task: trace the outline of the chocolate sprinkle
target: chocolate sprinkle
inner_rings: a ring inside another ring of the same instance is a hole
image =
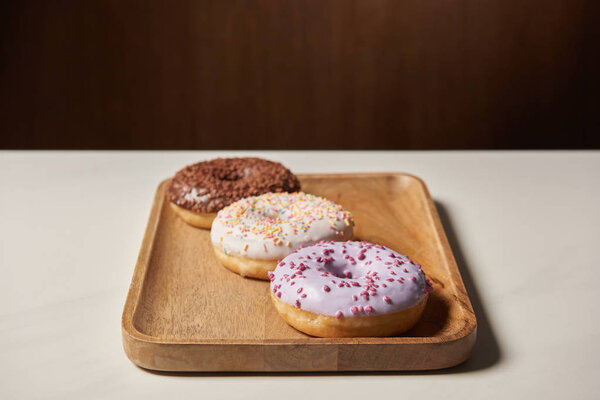
[[[167,190],[167,199],[181,207],[195,212],[208,213],[216,212],[225,207],[245,197],[258,195],[269,192],[294,192],[300,189],[299,179],[280,163],[270,161],[258,158],[218,158],[208,161],[201,162],[187,166],[175,174],[171,181]]]

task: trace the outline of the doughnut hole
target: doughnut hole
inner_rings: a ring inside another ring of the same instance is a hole
[[[215,169],[212,174],[214,178],[224,181],[234,181],[239,180],[243,178],[247,175],[247,168],[243,170],[235,169]]]
[[[274,207],[270,207],[260,211],[257,210],[252,213],[253,218],[259,221],[265,220],[269,223],[278,225],[282,223],[288,222],[292,216],[291,212],[287,210],[280,210]]]
[[[365,268],[361,265],[357,264],[353,265],[349,262],[345,260],[336,260],[338,261],[330,262],[322,266],[323,269],[328,272],[332,275],[338,278],[345,279],[361,281],[365,274]]]

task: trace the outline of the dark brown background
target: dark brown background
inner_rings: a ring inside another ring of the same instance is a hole
[[[598,57],[600,47],[598,1],[572,0],[414,0],[215,0],[179,1],[66,0],[3,2],[0,8],[0,148],[282,149],[348,148],[389,149],[504,148],[600,148]]]

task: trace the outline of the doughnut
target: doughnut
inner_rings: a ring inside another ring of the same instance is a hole
[[[302,246],[311,245],[323,240],[348,240],[352,238],[354,224],[351,214],[338,205],[324,198],[301,192],[295,193],[268,193],[243,199],[222,209],[214,220],[210,234],[216,257],[225,267],[245,277],[268,280],[268,273],[276,267],[277,261],[287,256]]]
[[[424,309],[432,286],[419,265],[402,255],[384,246],[365,242],[324,242],[312,246],[300,248],[279,262],[274,271],[269,273],[271,298],[278,312],[287,323],[298,330],[313,336],[324,337],[358,337],[398,335],[413,327],[419,320]]]
[[[246,197],[258,195],[268,192],[294,192],[300,190],[299,179],[280,163],[258,158],[218,158],[189,165],[177,172],[171,180],[167,189],[167,195],[170,205],[177,215],[190,225],[201,228],[210,229],[211,225],[219,210],[226,206]]]

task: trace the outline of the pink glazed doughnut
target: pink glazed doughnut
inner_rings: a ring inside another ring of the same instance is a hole
[[[425,307],[432,286],[419,265],[413,262],[407,257],[383,246],[366,242],[323,242],[313,246],[301,248],[283,259],[269,275],[272,301],[283,319],[296,329],[313,336],[326,337],[392,336],[405,332],[417,323]]]

